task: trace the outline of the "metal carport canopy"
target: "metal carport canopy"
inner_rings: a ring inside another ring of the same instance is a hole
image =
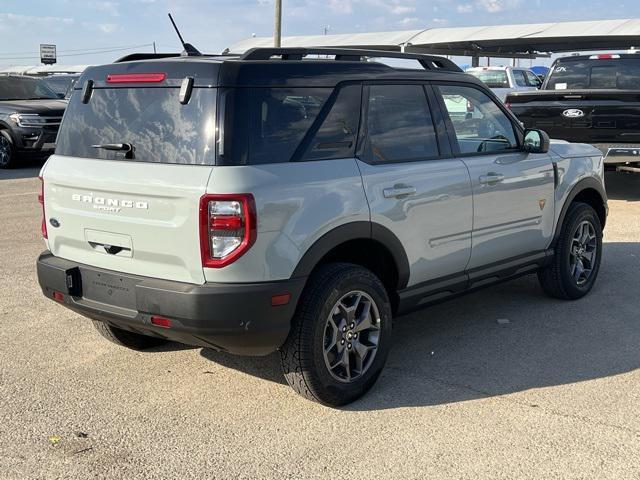
[[[452,28],[438,28],[385,32],[282,37],[282,47],[342,47],[367,48],[447,55],[505,57],[516,57],[545,56],[549,53],[586,50],[625,49],[635,46],[640,46],[640,19],[623,19],[619,20],[586,21]],[[231,53],[241,53],[251,48],[273,46],[273,39],[269,37],[257,37],[243,40],[229,47]]]

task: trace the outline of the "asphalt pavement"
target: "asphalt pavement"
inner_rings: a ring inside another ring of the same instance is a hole
[[[39,230],[37,167],[0,172],[0,479],[288,478],[575,479],[640,479],[640,304],[637,291],[640,280],[640,176],[607,175],[611,211],[605,235],[603,267],[593,292],[581,301],[565,302],[546,298],[532,275],[397,319],[394,330],[395,344],[380,380],[365,398],[343,409],[331,409],[303,400],[284,384],[276,354],[263,358],[244,358],[173,344],[143,354],[116,347],[100,337],[88,320],[42,297],[35,276],[35,258],[45,248]]]

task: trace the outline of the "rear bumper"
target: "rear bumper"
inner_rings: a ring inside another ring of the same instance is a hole
[[[640,144],[593,144],[593,146],[599,149],[603,154],[605,164],[615,164],[636,163],[640,162]]]
[[[305,283],[305,278],[274,282],[249,284],[232,284],[208,283],[197,285],[137,276],[95,268],[59,258],[46,251],[37,260],[38,280],[45,296],[55,300],[53,292],[59,292],[57,301],[66,307],[94,320],[102,321],[119,328],[139,333],[163,338],[191,345],[206,347],[242,355],[265,355],[274,351],[283,344],[288,334],[297,302]],[[288,293],[292,296],[287,305],[271,306],[272,296]],[[165,317],[171,320],[171,328],[163,328],[150,323],[153,315]]]

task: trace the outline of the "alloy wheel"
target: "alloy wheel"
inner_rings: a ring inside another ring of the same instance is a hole
[[[341,382],[350,383],[362,377],[372,364],[378,349],[380,337],[380,316],[378,308],[371,296],[362,291],[353,291],[342,296],[332,309],[325,326],[323,351],[325,364],[332,377]]]
[[[570,249],[570,269],[571,275],[578,286],[581,286],[588,282],[596,265],[597,255],[597,237],[595,228],[591,222],[587,220],[579,224],[573,234]]]

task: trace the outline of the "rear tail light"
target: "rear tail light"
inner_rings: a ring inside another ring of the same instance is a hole
[[[166,73],[134,73],[132,74],[109,74],[106,81],[111,84],[134,83],[158,83],[163,82],[166,78]]]
[[[64,303],[64,294],[60,292],[56,291],[54,291],[53,294],[53,298],[56,302],[60,303]]]
[[[41,219],[41,230],[43,238],[47,239],[48,237],[46,221],[45,213],[44,198],[44,180],[42,177],[38,177],[41,183],[41,187],[40,192],[38,196],[38,201],[41,205],[42,218]]]
[[[207,194],[202,197],[200,203],[200,233],[202,265],[208,268],[221,268],[233,262],[246,252],[254,244],[256,237],[256,216],[255,201],[252,194]]]

